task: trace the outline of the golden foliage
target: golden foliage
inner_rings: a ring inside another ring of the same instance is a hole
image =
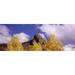
[[[42,51],[42,49],[41,45],[37,43],[36,44],[35,40],[33,45],[30,45],[29,49],[32,51]]]
[[[7,45],[7,50],[10,51],[18,51],[23,50],[23,46],[22,46],[21,42],[20,42],[18,37],[13,37],[9,43]]]
[[[63,51],[64,49],[64,47],[61,41],[57,39],[55,35],[53,33],[47,43],[47,48],[46,46],[47,50],[56,51]]]
[[[50,51],[63,51],[64,50],[64,46],[61,41],[57,38],[56,37],[54,34],[52,34],[49,39],[50,40],[46,41],[39,36],[38,37],[40,38],[32,39],[32,41],[24,42],[26,43],[21,43],[18,37],[13,37],[9,43],[4,46],[4,45],[0,47],[0,49],[10,51],[23,51],[21,50],[30,51],[47,51],[45,50]]]

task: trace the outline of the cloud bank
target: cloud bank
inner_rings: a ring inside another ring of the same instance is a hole
[[[29,41],[30,37],[30,36],[25,33],[22,32],[20,33],[12,35],[15,36],[19,38],[20,40],[20,42],[25,42]]]
[[[69,43],[73,43],[74,42],[75,44],[75,25],[73,24],[68,25],[70,24],[59,25],[56,25],[52,24],[54,25],[46,24],[44,24],[40,26],[38,24],[37,27],[39,30],[42,30],[40,31],[46,34],[46,36],[50,37],[50,34],[55,34],[56,36],[57,37],[62,40],[66,43],[68,42]]]
[[[0,25],[0,43],[8,43],[6,42],[10,41],[11,38],[10,31],[11,30],[7,29],[9,28],[4,25]]]
[[[75,45],[69,44],[67,45],[65,45],[64,50],[65,51],[75,51]]]

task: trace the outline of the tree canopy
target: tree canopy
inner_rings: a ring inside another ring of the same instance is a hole
[[[23,50],[23,48],[22,44],[19,39],[18,37],[13,37],[9,43],[7,45],[7,50],[14,51],[19,51]]]

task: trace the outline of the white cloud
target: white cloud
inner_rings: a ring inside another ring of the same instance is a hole
[[[49,37],[51,33],[52,35],[52,33],[56,35],[59,39],[64,40],[74,41],[75,43],[75,25],[74,24],[70,24],[69,26],[69,24],[61,25],[53,25],[45,24],[44,26],[44,24],[40,26],[37,25],[37,28],[41,30],[43,32]]]
[[[0,34],[7,36],[10,36],[9,31],[10,33],[10,31],[7,26],[3,25],[0,25]]]
[[[37,25],[38,30],[39,29],[43,32],[47,34],[47,36],[50,36],[51,33],[57,34],[56,33],[55,25],[52,26],[48,24],[43,25],[45,24],[42,25],[40,26]]]
[[[14,34],[13,36],[18,37],[20,40],[20,42],[25,42],[29,41],[29,37],[30,39],[29,35],[28,35],[25,33],[22,32],[18,34]]]
[[[6,42],[10,41],[11,37],[9,28],[8,27],[4,25],[0,25],[0,43],[8,43]]]
[[[69,44],[67,45],[65,45],[64,50],[65,51],[75,51],[75,45]]]

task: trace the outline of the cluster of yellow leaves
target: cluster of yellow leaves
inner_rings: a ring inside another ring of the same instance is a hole
[[[41,45],[37,43],[33,44],[35,45],[29,47],[30,50],[33,51],[41,51],[42,49]]]
[[[57,39],[55,35],[52,34],[50,38],[47,43],[47,50],[58,51],[63,51],[64,49],[64,47],[61,41]]]
[[[31,51],[41,51],[42,50],[42,46],[39,44],[34,40],[32,40],[32,44],[34,45],[29,45],[29,46],[28,50]]]
[[[21,42],[20,42],[18,37],[13,37],[9,43],[7,45],[7,50],[13,51],[17,51],[18,49],[18,51],[23,50],[23,46],[22,46]]]

